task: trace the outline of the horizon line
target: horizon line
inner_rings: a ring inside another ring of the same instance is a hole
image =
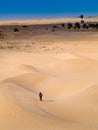
[[[98,17],[98,13],[55,13],[57,14],[53,13],[55,14],[0,14],[0,21],[5,20],[27,20],[25,19],[29,20],[27,19],[31,20],[34,19],[32,20],[37,19],[50,19],[65,18],[79,18],[80,15],[83,14],[85,18],[96,17]]]

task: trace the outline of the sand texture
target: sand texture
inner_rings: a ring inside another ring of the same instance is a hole
[[[19,27],[20,32],[14,32],[10,30],[15,27],[12,26],[12,28],[8,27],[8,29],[1,27],[1,29],[5,35],[4,39],[0,41],[0,47],[1,45],[0,54],[0,130],[98,130],[98,32],[65,32],[63,31],[51,32],[48,30],[39,29],[35,31],[33,31],[26,29],[30,31],[24,31]],[[39,101],[38,95],[40,91],[43,93],[43,102]]]

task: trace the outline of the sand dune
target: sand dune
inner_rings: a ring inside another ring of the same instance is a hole
[[[0,50],[0,130],[97,130],[98,128],[98,78],[97,80],[98,74],[98,53],[97,36],[94,42],[91,33],[88,37],[88,32],[82,41],[81,34],[78,34],[79,38],[79,41],[76,41],[76,34],[71,34],[71,39],[64,36],[66,33],[58,37],[59,33],[55,34],[40,36],[38,40],[37,37],[32,37],[34,38],[34,42],[32,46],[31,45],[32,40],[29,41],[25,39],[21,45],[20,49],[12,48],[14,49],[6,49]],[[40,103],[38,95],[40,91],[43,93],[43,101]],[[27,45],[28,42],[30,46],[26,51],[22,46]],[[72,41],[74,38],[75,35],[75,41]],[[92,39],[90,42],[89,37]],[[14,44],[16,45],[18,41]]]
[[[95,78],[94,73],[97,74],[97,70],[98,62],[90,59],[85,58],[85,59],[69,57],[64,59],[55,57],[53,62],[49,65],[48,63],[44,68],[41,66],[33,66],[29,64],[24,64],[25,60],[20,62],[15,67],[15,71],[19,72],[13,76],[12,77],[13,71],[11,72],[9,77],[4,79],[0,86],[0,94],[1,98],[0,111],[0,116],[1,118],[0,123],[1,123],[0,127],[4,129],[17,129],[17,123],[18,125],[18,129],[32,129],[32,127],[39,130],[47,127],[47,129],[54,129],[56,130],[61,128],[64,129],[79,129],[79,127],[83,128],[92,129],[97,129],[97,121],[98,123],[97,111],[98,105],[97,100],[97,86],[98,85],[94,86],[95,82],[98,83],[97,79]],[[42,91],[44,94],[44,101],[41,103],[39,102],[38,95],[39,91]],[[10,58],[12,58],[13,61],[15,57],[18,58],[17,54]],[[37,59],[36,60],[40,59],[41,55],[37,55]],[[6,127],[3,123],[7,122]],[[42,61],[40,64],[44,64]],[[33,61],[33,57],[32,59],[31,63]],[[23,59],[22,55],[21,56]],[[45,127],[44,125],[45,122]]]

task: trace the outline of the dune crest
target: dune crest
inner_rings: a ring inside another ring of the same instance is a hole
[[[25,26],[28,28],[24,28],[21,26],[16,25],[19,29],[19,32],[12,32],[13,26],[5,27],[4,33],[8,34],[6,38],[0,41],[1,48],[0,51],[0,130],[81,130],[98,130],[98,77],[98,40],[98,36],[97,32],[65,32],[64,30],[60,30],[52,32],[45,27],[47,26]],[[39,92],[42,92],[43,96],[43,100],[42,103],[39,99]],[[21,21],[19,24],[24,21]],[[9,32],[10,29],[11,35]]]

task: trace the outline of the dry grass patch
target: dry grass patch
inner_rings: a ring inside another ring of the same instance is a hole
[[[46,46],[41,46],[41,48],[46,48]]]

